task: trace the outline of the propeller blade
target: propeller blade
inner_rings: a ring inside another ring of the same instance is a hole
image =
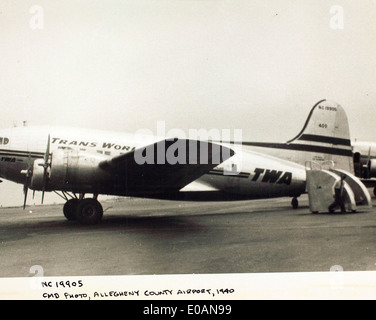
[[[366,165],[367,171],[367,178],[370,178],[370,168],[369,170],[371,152],[371,147],[369,147],[367,161]]]
[[[27,198],[28,191],[28,187],[25,188],[24,186],[24,194],[25,194],[24,198],[23,209],[25,210]]]
[[[42,191],[42,197],[41,202],[43,205],[44,199],[44,194],[46,189],[47,181],[47,177],[48,173],[47,170],[49,166],[50,147],[50,133],[48,136],[48,139],[46,151],[44,155],[44,166],[43,164],[44,170],[43,178]]]
[[[26,171],[26,178],[23,190],[24,192],[24,200],[23,209],[25,209],[26,205],[27,198],[28,192],[29,187],[32,174],[32,169],[31,156],[29,152],[28,159],[28,167]]]
[[[48,139],[46,151],[44,156],[44,160],[46,166],[48,163],[50,151],[50,133],[48,136]]]

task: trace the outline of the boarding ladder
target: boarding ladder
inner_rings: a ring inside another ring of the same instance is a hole
[[[372,206],[371,201],[371,197],[368,190],[362,182],[354,175],[344,170],[336,169],[333,161],[330,161],[319,164],[312,161],[306,162],[306,190],[308,194],[310,209],[312,213],[325,212],[329,212],[329,206],[334,202],[335,192],[335,186],[337,182],[341,180],[341,176],[345,176],[343,191],[343,196],[345,207],[347,212],[356,212],[360,207],[365,208],[369,208]]]

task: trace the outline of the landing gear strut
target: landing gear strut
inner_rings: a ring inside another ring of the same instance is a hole
[[[63,191],[63,196],[59,195],[66,200],[67,200],[63,208],[63,212],[68,221],[78,221],[79,223],[87,225],[96,224],[100,222],[103,216],[103,207],[97,199],[97,194],[92,198],[84,198],[84,194],[81,194],[78,199],[75,194],[74,197]],[[72,197],[71,199],[68,199],[68,195]]]

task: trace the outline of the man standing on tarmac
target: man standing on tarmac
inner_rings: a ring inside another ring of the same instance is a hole
[[[329,212],[333,213],[334,212],[336,207],[339,206],[341,210],[342,213],[346,213],[346,210],[344,200],[344,181],[346,177],[345,175],[341,175],[341,179],[337,181],[334,187],[335,196],[334,194],[335,201],[329,206]]]

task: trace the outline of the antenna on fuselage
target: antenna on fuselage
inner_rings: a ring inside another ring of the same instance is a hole
[[[28,125],[28,121],[27,120],[23,120],[22,122],[22,126],[25,127],[29,126]],[[13,121],[13,127],[19,127],[19,122],[17,121]]]

